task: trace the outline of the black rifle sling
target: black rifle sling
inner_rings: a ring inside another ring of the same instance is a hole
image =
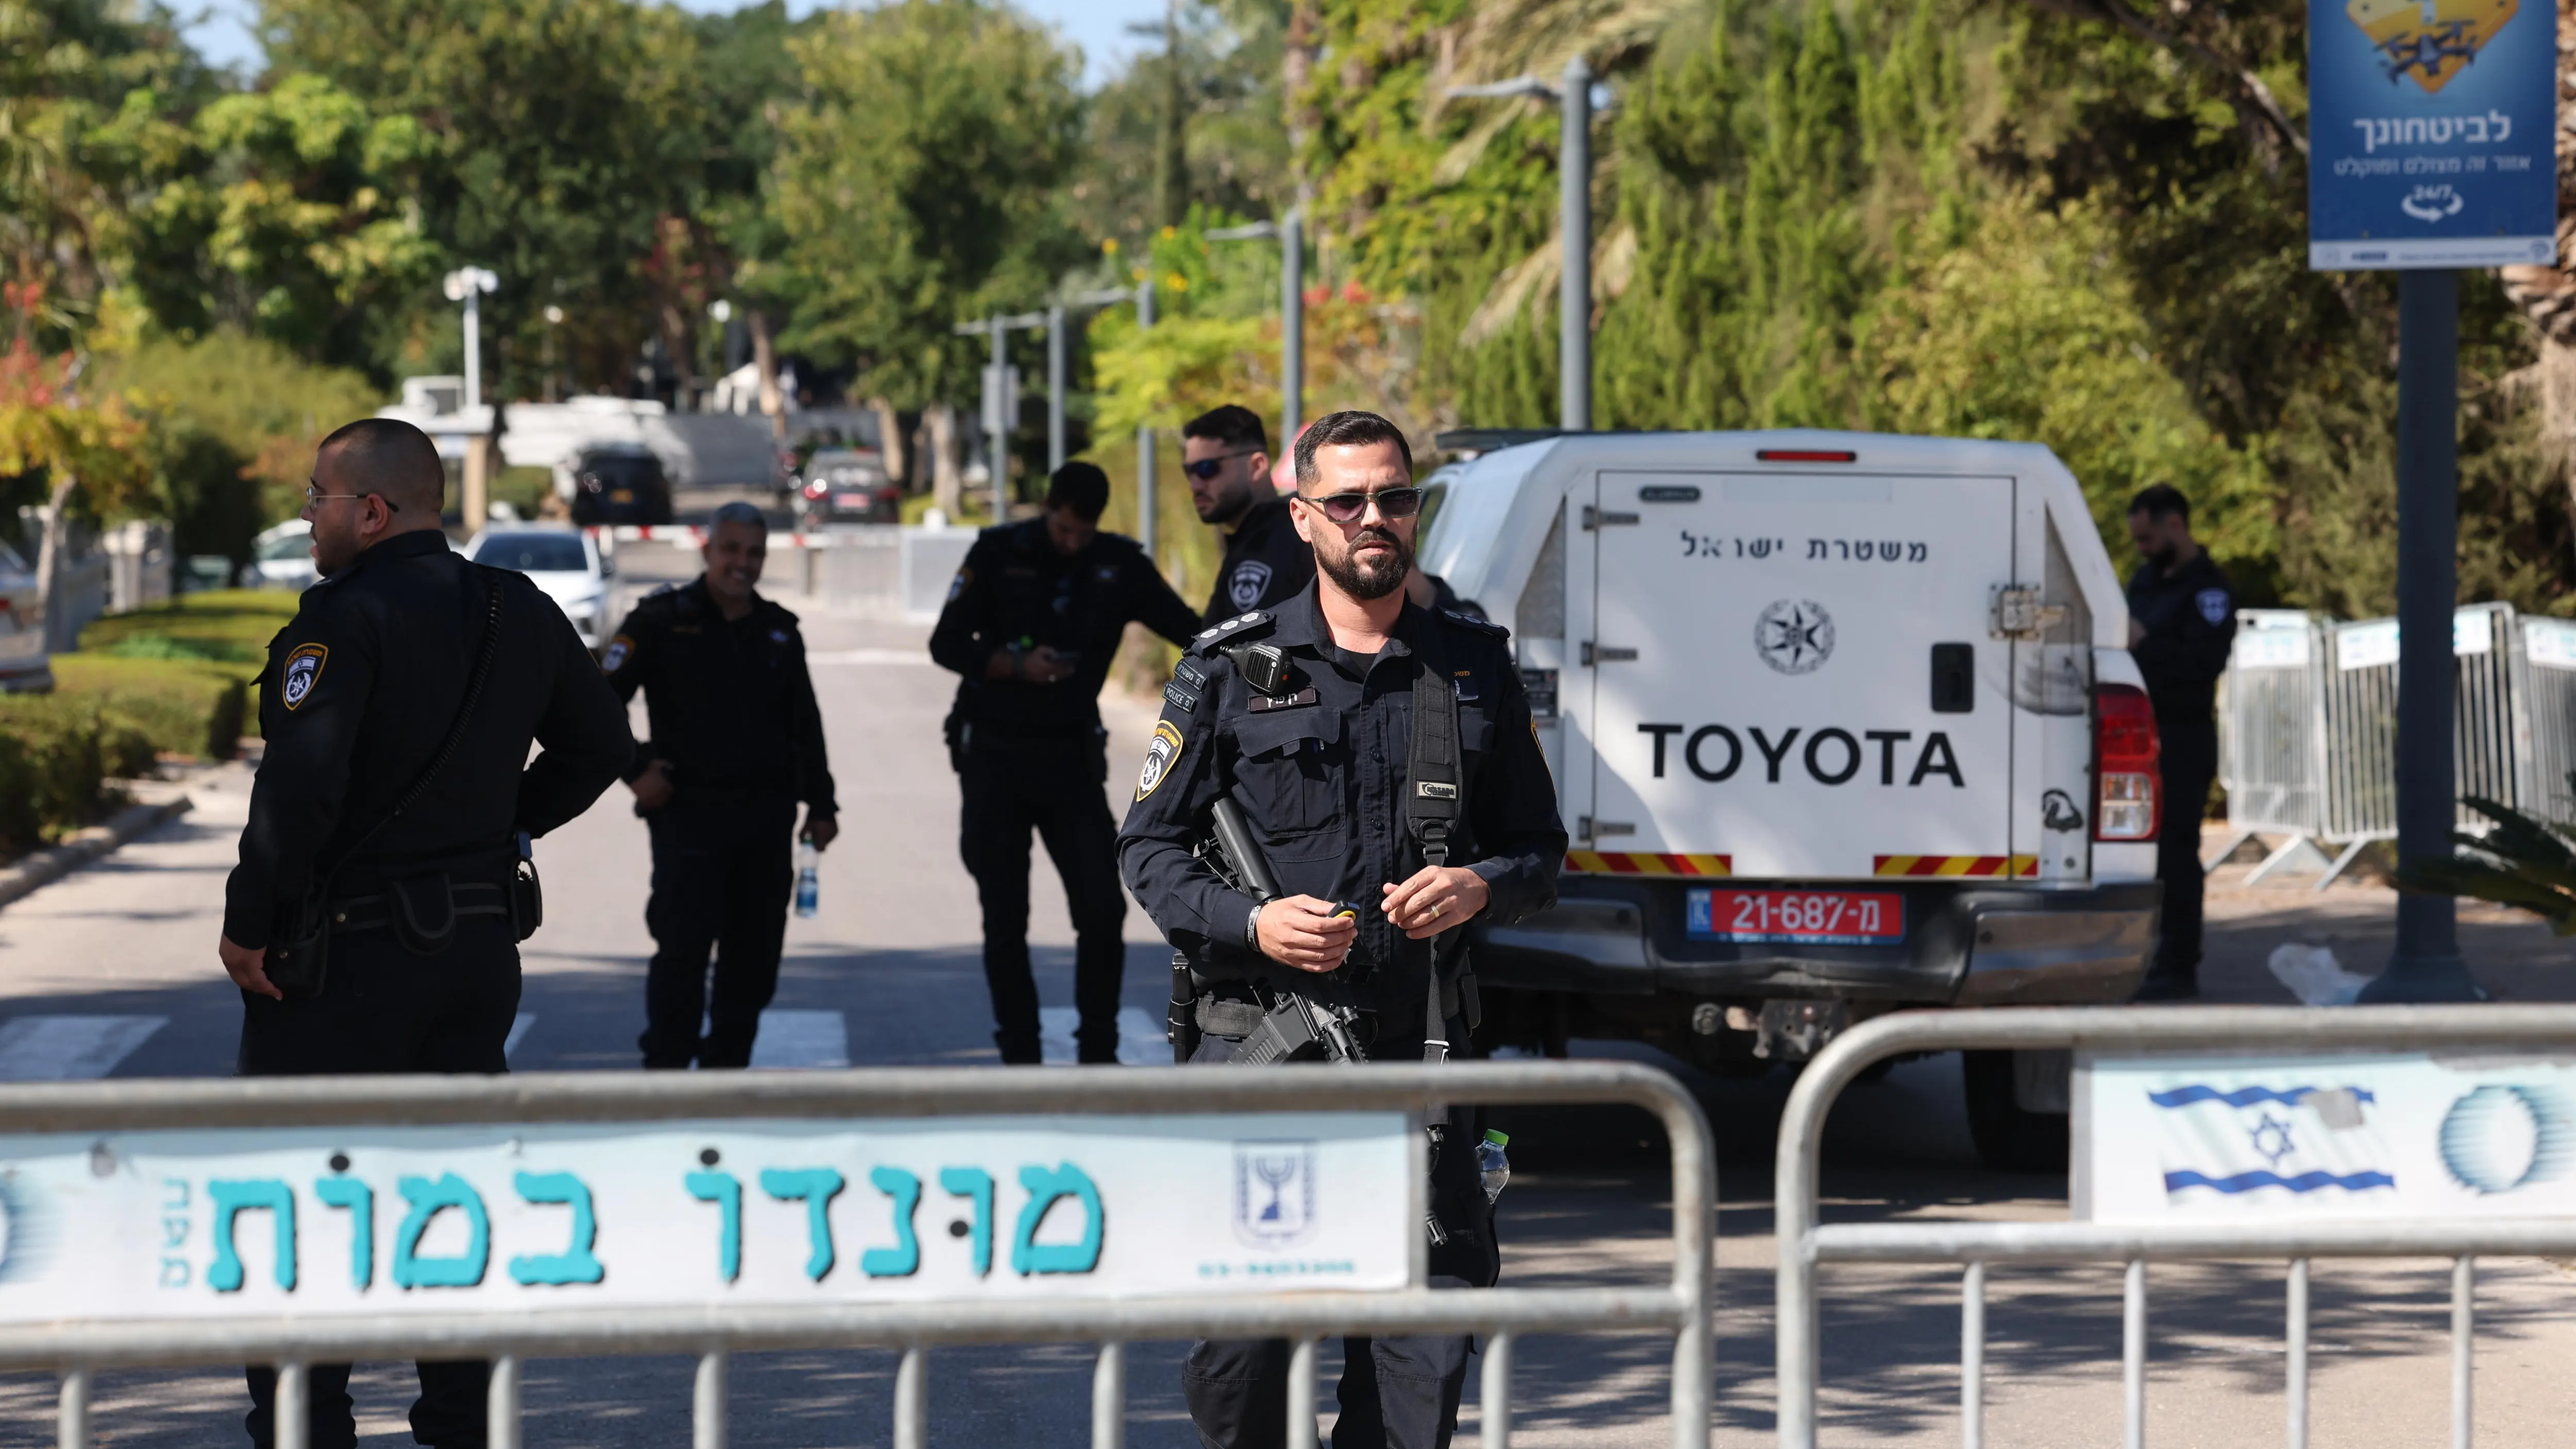
[[[480,651],[461,702],[436,753],[392,808],[343,852],[330,871],[319,877],[324,883],[323,895],[327,898],[329,881],[385,828],[417,802],[454,757],[483,691],[498,649],[505,586],[499,570],[478,564],[474,566],[487,596],[486,620]]]
[[[1426,626],[1415,646],[1417,669],[1413,691],[1404,805],[1405,827],[1420,849],[1426,866],[1446,867],[1462,806],[1462,774],[1456,688],[1449,672],[1440,618],[1426,613]],[[1430,944],[1425,1030],[1425,1061],[1440,1062],[1448,1056],[1436,936]]]

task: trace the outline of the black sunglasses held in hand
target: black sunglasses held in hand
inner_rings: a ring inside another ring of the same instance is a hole
[[[1382,517],[1392,520],[1410,518],[1419,514],[1425,491],[1418,487],[1402,487],[1373,492],[1353,492],[1320,497],[1300,495],[1308,504],[1321,510],[1327,519],[1338,524],[1347,524],[1363,517],[1373,500]]]
[[[1220,473],[1225,462],[1235,458],[1246,457],[1260,449],[1245,449],[1183,464],[1182,472],[1188,476],[1202,482],[1212,481]]]

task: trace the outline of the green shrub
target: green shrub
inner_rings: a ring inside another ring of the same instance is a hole
[[[268,642],[295,615],[299,596],[282,590],[223,590],[185,595],[171,603],[102,618],[85,627],[80,638],[83,652],[118,653],[139,649],[146,658],[176,658],[178,649],[196,651],[188,657],[247,681],[255,680],[263,666]]]
[[[212,759],[231,758],[248,726],[249,688],[241,678],[216,663],[187,657],[132,657],[122,645],[105,652],[54,656],[51,663],[59,696],[88,700],[137,727],[158,751]]]
[[[153,745],[144,731],[91,698],[62,694],[0,698],[0,851],[15,856],[95,821],[109,802],[104,783],[110,776],[147,773],[153,764]]]

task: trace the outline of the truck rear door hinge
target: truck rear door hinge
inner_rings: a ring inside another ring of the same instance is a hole
[[[1583,641],[1580,653],[1581,663],[1588,668],[1601,663],[1631,661],[1638,659],[1639,653],[1638,649],[1601,646],[1594,641]]]
[[[2065,606],[2043,604],[2043,590],[2035,586],[2005,585],[1995,587],[1992,594],[1990,626],[1993,637],[2034,642],[2047,630],[2066,621],[2070,612]]]
[[[1639,514],[1631,512],[1606,512],[1588,505],[1582,509],[1581,528],[1585,531],[1593,531],[1603,527],[1639,525],[1641,519]]]

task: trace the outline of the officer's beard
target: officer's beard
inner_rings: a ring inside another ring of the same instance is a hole
[[[1413,567],[1413,550],[1392,530],[1370,526],[1351,536],[1338,556],[1326,556],[1323,550],[1317,550],[1319,565],[1336,586],[1355,600],[1368,601],[1382,598],[1403,586]],[[1362,557],[1361,545],[1370,543],[1385,544],[1385,550]]]

